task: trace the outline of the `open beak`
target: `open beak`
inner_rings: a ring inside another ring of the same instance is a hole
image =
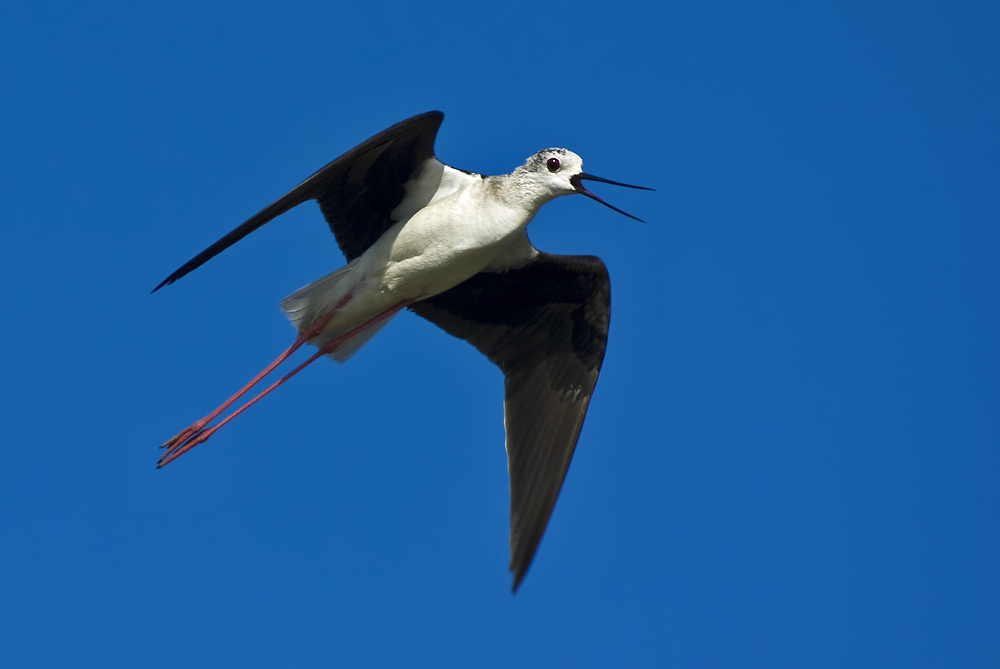
[[[615,211],[640,222],[646,222],[641,219],[619,209],[608,203],[591,192],[584,187],[581,182],[583,180],[588,180],[606,183],[635,189],[648,190],[655,190],[650,188],[622,183],[583,173],[579,173],[570,178],[570,182],[577,192],[582,194],[610,208]]]

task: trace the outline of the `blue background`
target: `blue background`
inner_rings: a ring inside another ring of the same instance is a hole
[[[0,197],[0,337],[5,355],[0,383],[0,664],[6,667],[101,666],[752,666],[769,667],[1000,666],[1000,374],[1000,167],[1000,4],[980,3],[407,3],[57,3],[8,1],[0,5]],[[343,263],[313,203],[287,214],[168,289],[148,294],[173,269],[329,160],[396,121],[433,108],[447,112],[436,152],[448,165],[488,173],[506,173],[540,148],[562,145],[581,154],[590,173],[658,188],[655,194],[597,185],[594,191],[649,222],[638,224],[581,197],[547,204],[528,230],[536,247],[553,253],[600,254],[613,276],[613,319],[605,365],[564,490],[531,570],[516,597],[509,594],[501,374],[469,346],[410,314],[399,317],[345,366],[322,361],[169,468],[156,471],[157,444],[216,405],[293,340],[293,332],[276,307],[281,297]]]

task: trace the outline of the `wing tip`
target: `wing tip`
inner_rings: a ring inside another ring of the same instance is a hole
[[[511,589],[511,594],[514,595],[516,594],[522,582],[527,570],[526,566],[525,568],[520,569],[516,570],[511,570],[514,574]]]
[[[511,589],[511,595],[516,594],[532,563],[535,551],[532,551],[528,556],[521,555],[516,560],[513,554],[509,565],[509,570],[513,577]]]
[[[176,280],[171,276],[164,280],[153,289],[152,289],[150,295],[156,292],[165,286],[171,284]]]

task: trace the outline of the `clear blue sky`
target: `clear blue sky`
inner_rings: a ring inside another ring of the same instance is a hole
[[[765,667],[1000,667],[1000,122],[1000,9],[996,3],[455,3],[450,5],[343,3],[54,3],[8,0],[0,6],[0,336],[6,356],[0,380],[0,665],[5,667],[606,666]],[[547,204],[528,231],[545,251],[601,255],[611,273],[613,312],[607,357],[569,476],[532,568],[517,596],[509,594],[501,374],[469,346],[406,313],[344,366],[323,360],[168,469],[156,471],[157,444],[217,404],[293,340],[277,304],[283,296],[343,263],[333,238],[311,202],[274,222],[167,290],[148,292],[177,266],[338,154],[396,121],[432,108],[446,113],[436,152],[449,165],[487,173],[507,172],[540,148],[562,145],[582,155],[587,172],[657,188],[656,194],[594,186],[599,195],[649,222],[641,225],[579,196]]]

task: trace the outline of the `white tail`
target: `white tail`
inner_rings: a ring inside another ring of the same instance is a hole
[[[300,335],[318,319],[334,310],[355,287],[350,279],[351,271],[354,267],[354,262],[349,264],[297,290],[282,300],[279,306]],[[380,330],[392,318],[386,318],[362,331],[342,343],[328,356],[338,362],[344,362],[352,356]],[[330,330],[323,333],[311,341],[318,349],[344,331]]]

